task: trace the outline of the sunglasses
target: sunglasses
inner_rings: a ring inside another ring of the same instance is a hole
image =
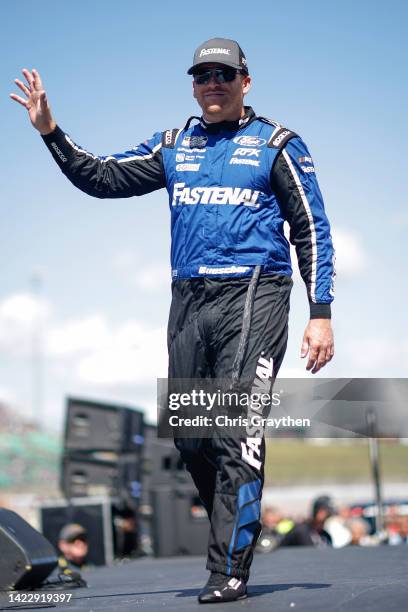
[[[194,82],[199,85],[205,85],[209,83],[213,75],[217,84],[233,82],[235,80],[236,76],[239,71],[233,68],[224,68],[222,69],[209,69],[204,71],[196,72],[193,75]]]

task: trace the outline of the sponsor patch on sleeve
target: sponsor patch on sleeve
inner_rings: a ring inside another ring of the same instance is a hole
[[[200,167],[200,163],[181,163],[176,165],[176,171],[198,171]]]

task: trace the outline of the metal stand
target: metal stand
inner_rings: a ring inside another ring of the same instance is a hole
[[[375,411],[373,408],[368,408],[366,415],[369,438],[369,448],[372,474],[374,483],[375,491],[376,516],[375,521],[377,534],[384,534],[384,519],[381,487],[379,461],[379,449],[378,440],[376,437],[376,429],[377,419]]]

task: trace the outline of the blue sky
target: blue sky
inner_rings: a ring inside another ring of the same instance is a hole
[[[406,376],[408,361],[406,326],[406,240],[408,221],[406,188],[407,86],[407,3],[403,1],[328,1],[257,2],[251,12],[249,2],[159,2],[73,0],[69,3],[2,0],[0,4],[1,39],[0,104],[3,137],[0,212],[0,397],[27,415],[39,409],[33,398],[33,354],[42,354],[34,388],[42,387],[42,421],[58,427],[63,413],[63,398],[67,393],[143,406],[154,414],[155,378],[166,373],[165,328],[170,297],[168,272],[169,216],[165,190],[139,199],[99,201],[80,193],[62,176],[22,109],[7,97],[22,67],[36,67],[41,73],[56,120],[75,141],[94,153],[105,154],[126,150],[157,131],[182,125],[189,115],[199,113],[191,94],[191,79],[185,74],[197,44],[216,35],[237,39],[246,52],[254,87],[246,99],[260,114],[275,119],[301,134],[311,150],[333,229],[338,261],[337,297],[333,311],[337,355],[321,376]],[[290,337],[284,372],[299,376],[305,367],[298,354],[308,312],[303,283],[297,279],[292,299]],[[32,275],[41,275],[41,288],[33,296]]]

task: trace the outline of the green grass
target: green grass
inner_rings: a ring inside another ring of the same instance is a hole
[[[368,441],[338,442],[332,442],[326,446],[320,446],[296,440],[278,440],[268,439],[265,471],[266,485],[287,485],[313,483],[353,483],[371,481],[370,463],[368,445]],[[408,481],[408,446],[401,445],[389,440],[379,440],[380,464],[381,475],[385,480],[398,482]]]

